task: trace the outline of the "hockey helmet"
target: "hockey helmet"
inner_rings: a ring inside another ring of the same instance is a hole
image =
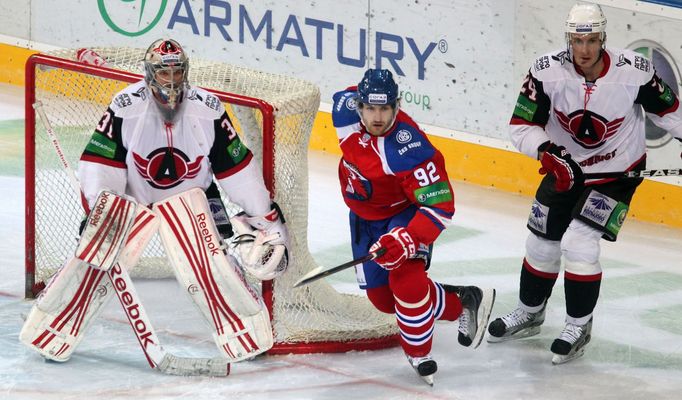
[[[154,95],[155,100],[168,120],[172,118],[179,104],[182,100],[183,92],[188,84],[188,78],[189,62],[186,54],[178,42],[172,39],[158,39],[151,44],[146,52],[143,60],[145,73],[145,81]],[[181,71],[181,79],[177,80],[177,72]]]
[[[598,33],[603,47],[606,40],[606,28],[607,20],[600,6],[596,4],[576,4],[570,9],[566,22],[566,42],[570,45],[571,34],[577,34],[582,35],[594,33]]]
[[[362,104],[389,105],[395,105],[399,98],[399,93],[398,86],[394,80],[391,72],[386,69],[369,69],[365,72],[364,76],[358,85],[358,94],[357,101]]]

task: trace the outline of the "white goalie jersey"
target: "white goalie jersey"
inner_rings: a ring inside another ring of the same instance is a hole
[[[270,210],[269,194],[263,182],[262,174],[250,151],[241,141],[219,99],[205,90],[191,86],[185,91],[173,123],[165,122],[145,82],[141,80],[117,94],[97,126],[80,160],[78,173],[84,194],[90,206],[101,189],[107,189],[116,193],[129,194],[141,203],[149,205],[196,187],[206,190],[211,183],[213,175],[231,200],[240,206],[250,215],[266,215]]]
[[[537,159],[539,146],[548,140],[558,145],[564,146],[584,172],[629,171],[645,159],[645,112],[656,125],[668,131],[675,137],[682,138],[682,110],[674,93],[656,74],[651,61],[639,54],[629,50],[606,49],[603,54],[605,66],[601,75],[594,83],[586,82],[584,77],[578,72],[565,51],[554,52],[542,56],[534,61],[522,86],[510,124],[511,140],[520,152]]]

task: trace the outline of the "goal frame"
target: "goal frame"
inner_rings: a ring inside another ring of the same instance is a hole
[[[28,57],[25,67],[25,299],[35,298],[39,291],[36,287],[36,255],[35,251],[36,239],[36,203],[35,179],[36,169],[35,139],[36,115],[32,106],[36,99],[35,88],[36,68],[40,66],[56,68],[88,74],[98,77],[132,83],[139,81],[144,77],[139,74],[87,64],[39,53]],[[271,197],[275,197],[275,165],[274,161],[275,125],[275,108],[269,103],[261,99],[206,88],[223,102],[258,109],[263,117],[262,132],[262,171],[265,184],[270,193]],[[365,338],[342,341],[329,340],[314,342],[276,342],[267,354],[312,353],[326,353],[371,350],[398,346],[398,334],[375,338]],[[264,302],[273,319],[273,304],[274,285],[273,281],[263,281],[261,287]]]

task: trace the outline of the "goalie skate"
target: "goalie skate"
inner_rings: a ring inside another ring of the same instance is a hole
[[[591,338],[592,318],[584,325],[578,325],[567,323],[559,338],[555,339],[550,349],[554,354],[552,361],[554,365],[562,364],[584,355],[586,345],[590,342]]]
[[[484,335],[486,326],[487,326],[495,299],[496,294],[495,289],[489,289],[483,290],[475,286],[466,286],[459,289],[459,295],[463,308],[462,313],[459,318],[459,326],[458,341],[462,346],[477,348],[480,344]]]
[[[543,305],[542,309],[535,313],[528,312],[521,308],[516,309],[510,313],[500,318],[495,319],[488,327],[489,334],[488,339],[488,343],[494,343],[533,336],[539,334],[541,330],[541,326],[544,322],[546,305]]]
[[[436,361],[432,359],[430,355],[423,357],[412,357],[407,354],[407,358],[410,364],[415,371],[420,377],[424,381],[432,387],[434,383],[434,376],[437,371],[437,365]]]

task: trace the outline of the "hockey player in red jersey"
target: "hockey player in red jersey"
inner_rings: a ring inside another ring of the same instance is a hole
[[[566,302],[565,327],[552,344],[553,363],[560,364],[582,355],[591,337],[593,315],[600,289],[602,270],[599,260],[601,238],[615,242],[626,215],[631,199],[642,179],[585,179],[584,174],[611,171],[638,171],[646,167],[644,110],[651,121],[677,138],[682,138],[682,112],[677,98],[669,86],[658,77],[650,60],[633,51],[606,48],[606,19],[598,4],[575,5],[570,11],[566,23],[566,48],[541,56],[534,61],[523,83],[510,124],[511,139],[519,151],[541,162],[540,174],[546,174],[537,190],[527,225],[530,231],[521,270],[518,308],[490,324],[488,342],[496,342],[538,334],[545,317],[545,308],[559,274],[562,255],[564,260],[564,287]]]
[[[443,156],[431,143],[415,122],[401,110],[398,87],[389,70],[368,69],[357,87],[350,87],[334,95],[332,116],[343,155],[338,170],[343,198],[350,209],[350,225],[353,255],[357,258],[382,248],[386,252],[356,268],[357,281],[373,305],[382,312],[395,313],[401,336],[401,344],[411,364],[423,379],[432,385],[437,366],[430,353],[435,320],[460,320],[458,340],[461,345],[476,347],[480,344],[494,300],[494,290],[482,290],[475,286],[457,287],[433,282],[427,274],[433,242],[450,223],[454,210],[454,196],[445,168]]]

